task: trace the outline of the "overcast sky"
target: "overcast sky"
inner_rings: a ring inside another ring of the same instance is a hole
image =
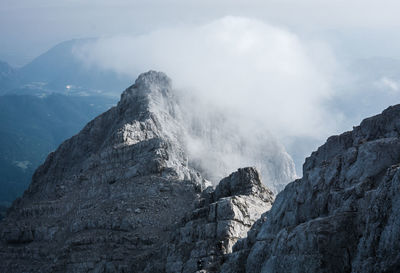
[[[322,0],[277,0],[273,1],[225,0],[221,1],[195,0],[154,0],[138,1],[116,0],[112,1],[98,0],[62,0],[58,1],[42,0],[0,0],[0,58],[14,65],[21,65],[59,42],[75,38],[123,35],[142,34],[162,28],[202,24],[229,15],[240,16],[262,20],[270,24],[289,29],[298,35],[315,37],[326,40],[341,55],[353,57],[384,56],[399,57],[398,49],[400,45],[400,40],[397,36],[400,25],[399,15],[400,1],[386,0],[377,1],[367,0],[328,1]]]

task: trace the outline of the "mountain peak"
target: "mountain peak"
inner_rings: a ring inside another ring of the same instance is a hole
[[[153,71],[152,70],[145,73],[140,74],[133,85],[128,88],[122,93],[120,103],[119,101],[118,106],[121,110],[130,112],[135,109],[135,113],[143,114],[146,112],[150,112],[158,115],[162,115],[160,112],[166,113],[170,115],[174,118],[176,118],[177,114],[176,100],[172,91],[172,87],[170,78],[165,73]]]
[[[273,195],[271,191],[261,183],[261,176],[259,172],[256,168],[252,167],[242,168],[237,170],[239,171],[233,173],[229,176],[221,180],[217,186],[215,190],[215,198],[218,199],[228,196],[235,195],[254,195],[258,196],[262,200],[267,201],[271,201],[268,197]]]
[[[145,88],[149,88],[150,90],[152,86],[154,86],[163,87],[169,89],[171,88],[171,80],[165,73],[152,70],[148,71],[139,75],[135,82],[135,86]]]
[[[116,245],[118,255],[129,255],[135,262],[124,261],[113,263],[120,266],[133,266],[128,271],[139,272],[151,256],[157,256],[162,243],[166,241],[171,229],[180,218],[193,207],[201,191],[210,185],[197,171],[188,166],[188,159],[181,139],[183,130],[174,111],[176,104],[172,96],[170,80],[164,73],[151,71],[141,75],[135,83],[123,93],[119,104],[88,123],[80,133],[67,140],[54,152],[50,154],[43,165],[38,168],[33,177],[31,184],[21,199],[15,202],[0,227],[0,248],[6,244],[15,244],[15,251],[22,251],[22,245],[33,242],[29,251],[46,250],[40,270],[46,272],[58,272],[60,264],[69,264],[64,270],[71,272],[91,271],[89,259],[94,263],[109,253],[109,245]],[[38,271],[34,264],[29,262],[20,262],[18,271]],[[9,254],[0,253],[0,260],[14,260]],[[61,249],[54,250],[59,243],[65,246]],[[84,246],[77,251],[73,250],[78,245]],[[109,257],[109,263],[117,258]]]
[[[244,168],[223,180],[215,191],[189,159],[188,142],[189,127],[193,124],[183,119],[183,113],[192,115],[192,108],[182,109],[182,105],[171,86],[171,80],[162,72],[149,71],[140,75],[133,85],[124,91],[118,104],[90,122],[76,135],[62,143],[57,150],[49,155],[44,164],[36,170],[31,184],[21,199],[15,202],[0,226],[0,248],[13,248],[10,252],[0,252],[0,260],[9,261],[0,266],[0,271],[8,271],[17,262],[18,267],[13,272],[30,271],[59,272],[84,272],[97,270],[107,266],[116,267],[118,272],[157,272],[164,266],[161,252],[185,215],[196,222],[200,220],[198,227],[206,227],[213,229],[207,241],[220,240],[208,250],[218,252],[217,264],[222,261],[223,255],[232,251],[233,244],[246,235],[253,222],[272,205],[273,193],[261,184],[260,175],[255,168]],[[223,113],[217,112],[196,124],[199,130],[206,128],[204,136],[209,137],[214,131],[220,131],[208,146],[199,145],[207,154],[213,148],[218,149],[220,141],[227,141],[225,133],[235,135],[237,126],[219,128],[224,124],[209,122]],[[39,248],[44,250],[39,264],[29,259],[16,262],[15,252],[25,256],[39,252]],[[217,156],[204,159],[214,168],[220,168],[221,156],[230,157],[223,148]],[[210,224],[204,212],[217,208],[222,209],[214,220],[210,212]],[[190,226],[193,222],[189,220],[187,227],[183,227],[182,231],[197,234]],[[194,252],[202,250],[195,245],[189,244],[182,248],[193,247]],[[176,240],[177,246],[187,243]],[[230,214],[226,219],[224,207]],[[191,258],[186,265],[193,266]],[[270,154],[274,159],[280,155]],[[235,142],[235,147],[239,147],[240,142]],[[110,257],[110,245],[113,253]]]
[[[172,87],[170,78],[166,74],[162,72],[158,72],[150,70],[148,72],[140,74],[133,85],[126,89],[121,96],[121,101],[129,99],[136,99],[140,97],[152,95],[160,95],[156,93],[159,93],[164,96],[169,93]]]

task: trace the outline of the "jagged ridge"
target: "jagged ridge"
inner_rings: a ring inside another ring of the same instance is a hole
[[[243,168],[223,179],[218,185],[215,190],[209,188],[203,191],[195,210],[187,214],[182,223],[172,237],[172,239],[167,245],[166,261],[165,272],[197,272],[201,270],[204,272],[219,272],[221,264],[223,263],[226,255],[232,252],[233,245],[240,239],[245,237],[248,231],[256,220],[266,211],[270,209],[274,199],[273,193],[261,183],[260,174],[255,168]]]
[[[261,184],[260,175],[254,168],[241,169],[221,181],[214,191],[197,171],[189,166],[180,124],[180,112],[170,91],[170,81],[163,73],[149,72],[140,76],[135,83],[123,93],[119,104],[91,122],[77,135],[62,144],[35,173],[31,186],[21,199],[17,200],[0,226],[0,260],[0,271],[9,272],[33,271],[48,272],[318,272],[394,272],[400,271],[400,194],[400,105],[388,108],[382,114],[365,120],[352,131],[331,138],[307,159],[304,165],[304,177],[291,183],[274,199],[271,191]]]
[[[223,255],[231,251],[232,244],[244,235],[261,213],[268,209],[273,199],[273,194],[261,184],[259,173],[253,169],[244,169],[224,180],[214,193],[210,187],[203,191],[210,184],[195,170],[189,166],[185,149],[179,108],[176,103],[169,78],[163,73],[151,71],[139,76],[134,85],[124,91],[119,104],[92,121],[78,134],[65,142],[54,152],[49,155],[44,164],[37,169],[30,186],[21,199],[16,200],[0,226],[0,259],[5,262],[0,264],[0,272],[29,272],[156,272],[165,270],[171,255],[166,246],[175,244],[182,245],[180,240],[170,242],[172,231],[179,227],[183,216],[188,215],[187,221],[200,210],[207,211],[217,204],[224,205],[227,211],[232,210],[235,214],[221,221],[221,215],[210,221],[225,232],[218,231],[218,239],[223,241],[225,250],[213,258],[217,267],[221,264]],[[243,213],[242,222],[235,223],[238,211]],[[241,232],[234,236],[230,233],[237,229]],[[204,203],[205,194],[209,200]],[[199,249],[195,243],[192,249]]]
[[[151,71],[140,76],[133,85],[124,92],[118,105],[90,122],[79,134],[66,141],[54,152],[49,155],[45,162],[34,174],[32,183],[21,199],[15,201],[6,218],[2,222],[0,228],[1,239],[0,258],[4,262],[0,264],[0,271],[5,272],[37,271],[46,272],[78,272],[110,268],[119,272],[143,270],[151,257],[156,256],[174,224],[192,207],[199,194],[208,184],[198,173],[187,165],[187,158],[179,139],[182,129],[176,119],[175,106],[170,98],[170,81],[164,74]]]
[[[399,190],[400,184],[400,104],[384,110],[382,114],[366,119],[351,131],[338,136],[329,137],[328,141],[308,158],[303,166],[304,174],[303,178],[290,183],[277,197],[272,209],[263,216],[267,219],[255,225],[249,236],[242,244],[238,244],[223,268],[222,272],[400,272],[400,266],[400,194]]]

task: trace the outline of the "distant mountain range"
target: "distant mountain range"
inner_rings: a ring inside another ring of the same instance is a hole
[[[45,97],[40,97],[29,95],[6,95],[0,96],[0,186],[2,190],[0,192],[0,202],[9,204],[24,191],[29,184],[34,171],[44,160],[50,151],[54,150],[62,141],[78,132],[90,119],[103,112],[113,105],[113,101],[105,97],[96,97],[92,96],[84,97],[60,95],[61,94],[52,94]]]
[[[131,79],[120,77],[114,72],[86,66],[74,57],[73,50],[79,44],[88,40],[73,40],[58,44],[23,67],[15,69],[6,63],[0,61],[0,219],[4,211],[4,207],[9,206],[16,197],[20,196],[30,183],[33,172],[44,160],[48,154],[53,150],[64,140],[79,132],[82,127],[90,120],[115,104],[122,90],[130,84]]]
[[[81,39],[62,42],[36,58],[26,65],[18,69],[14,69],[4,62],[0,62],[0,94],[11,93],[37,93],[37,92],[73,94],[84,95],[92,94],[113,95],[119,95],[124,88],[130,84],[132,80],[128,77],[121,76],[110,70],[106,70],[96,67],[86,65],[73,54],[76,47],[90,40],[91,39]]]
[[[17,75],[16,71],[7,63],[2,61],[0,61],[0,94],[3,94],[19,86],[20,82]]]
[[[80,39],[63,42],[50,49],[21,68],[14,68],[4,62],[0,62],[0,114],[0,205],[8,205],[15,197],[20,195],[30,182],[32,173],[43,161],[46,155],[53,150],[64,140],[76,133],[90,120],[116,103],[121,92],[132,83],[133,79],[98,67],[89,67],[75,56],[74,50],[83,44],[94,39]],[[349,128],[360,121],[362,117],[380,112],[384,108],[400,100],[400,60],[385,58],[374,58],[354,61],[348,68],[353,76],[336,87],[340,91],[326,104],[334,112],[343,113],[342,121]],[[302,163],[311,150],[317,147],[316,139],[294,139],[292,146],[286,147],[296,165],[297,174],[302,174]]]

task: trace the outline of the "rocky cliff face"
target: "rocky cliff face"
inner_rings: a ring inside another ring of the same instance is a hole
[[[246,237],[248,231],[256,220],[265,212],[270,209],[274,199],[272,192],[261,183],[260,175],[256,169],[252,168],[241,169],[220,181],[214,192],[210,187],[203,191],[195,209],[186,215],[168,245],[166,264],[165,272],[196,272],[200,270],[204,272],[219,272],[220,266],[223,262],[226,255],[232,252],[232,248],[239,239]]]
[[[163,73],[149,72],[140,76],[133,85],[124,92],[118,105],[92,121],[78,134],[62,144],[35,173],[31,185],[22,198],[15,202],[0,226],[0,272],[255,272],[400,272],[400,105],[388,108],[382,114],[365,120],[352,131],[331,138],[307,159],[304,165],[304,177],[288,184],[275,200],[272,192],[261,183],[260,174],[255,168],[243,168],[221,180],[215,189],[190,165],[185,146],[186,128],[181,125],[182,114],[171,90],[170,80]]]
[[[184,240],[170,238],[174,230],[188,228],[189,222],[199,217],[198,228],[203,228],[207,221],[199,211],[205,212],[214,208],[218,204],[233,211],[234,215],[219,216],[215,219],[210,218],[210,226],[219,227],[218,234],[208,234],[207,251],[216,248],[215,237],[223,243],[224,251],[209,255],[218,267],[224,253],[228,253],[236,240],[244,236],[254,220],[269,208],[273,199],[271,192],[261,184],[258,172],[253,169],[245,169],[225,180],[215,192],[210,188],[204,191],[210,184],[196,170],[189,166],[185,143],[187,133],[182,125],[182,114],[172,91],[170,79],[162,73],[151,71],[140,76],[133,85],[124,92],[118,105],[90,122],[79,134],[66,141],[54,152],[50,154],[43,165],[36,170],[29,188],[20,199],[16,200],[0,226],[0,272],[154,272],[163,271],[178,260],[185,266],[200,257],[192,256],[190,262],[182,251],[182,258],[167,249],[169,244],[200,251],[199,247],[191,241],[186,247]],[[237,212],[242,214],[239,222]],[[182,226],[182,221],[188,222]]]
[[[243,244],[238,244],[223,267],[222,272],[400,272],[400,266],[400,152],[400,105],[386,109],[382,114],[365,120],[352,131],[331,138],[307,159],[303,167],[304,177],[288,185],[277,197],[272,209],[265,214],[266,222],[256,224]]]
[[[162,73],[150,72],[140,76],[133,85],[124,92],[118,105],[90,122],[79,134],[64,142],[55,152],[50,154],[45,163],[35,172],[31,185],[20,200],[15,201],[6,218],[1,222],[0,272],[86,272],[92,270],[96,272],[111,271],[142,271],[150,259],[159,253],[162,243],[166,241],[174,225],[187,212],[191,210],[200,193],[208,184],[198,173],[187,165],[187,159],[180,140],[182,128],[177,121],[179,114],[172,98],[170,80]]]

